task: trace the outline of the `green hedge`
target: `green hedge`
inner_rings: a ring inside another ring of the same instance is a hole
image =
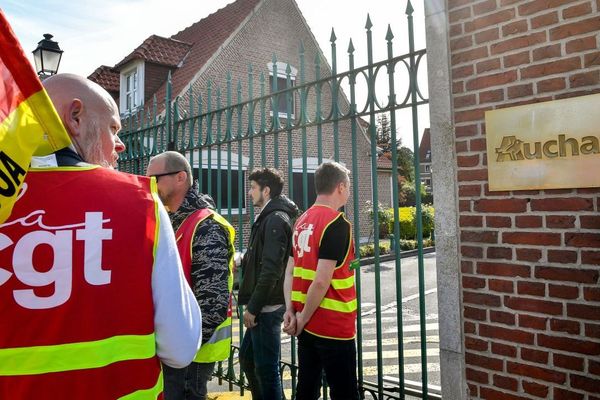
[[[399,215],[400,239],[409,240],[416,240],[416,222],[415,218],[416,214],[416,207],[399,207]],[[434,208],[430,205],[422,205],[421,209],[422,213],[422,222],[423,238],[431,237],[431,233],[434,228]],[[388,222],[389,226],[389,232],[393,232],[393,218]],[[393,217],[393,209],[388,210],[391,212]]]
[[[370,244],[361,245],[359,251],[360,249],[360,258],[373,257],[374,255],[374,244],[370,243]],[[399,243],[401,251],[413,250],[417,248],[417,240],[408,240],[400,239]],[[390,254],[391,250],[389,241],[383,241],[379,243],[380,255]],[[430,247],[434,245],[433,239],[423,239],[423,247]]]
[[[372,257],[374,256],[374,244],[370,243],[372,244],[367,244],[360,246],[360,256],[361,258]],[[380,255],[389,254],[390,252],[390,246],[389,242],[381,242],[380,241],[379,246]]]

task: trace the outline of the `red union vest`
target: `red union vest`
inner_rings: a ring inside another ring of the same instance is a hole
[[[26,400],[33,399],[55,400],[76,399],[162,399],[162,374],[157,356],[154,329],[154,313],[151,284],[158,213],[154,180],[97,167],[61,167],[41,170],[31,169],[27,175],[23,194],[16,203],[10,218],[0,228],[0,399]]]
[[[219,214],[207,208],[196,211],[187,216],[176,232],[176,236],[178,249],[182,263],[183,271],[190,287],[193,287],[191,277],[192,250],[194,235],[199,225],[207,218],[211,218],[225,229],[229,234],[229,247],[231,255],[229,262],[228,286],[229,292],[229,304],[227,318],[217,327],[209,340],[201,346],[194,360],[199,363],[207,363],[211,362],[222,361],[228,358],[230,354],[232,335],[232,306],[233,272],[234,263],[233,256],[234,252],[235,230],[227,220]]]
[[[350,232],[347,254],[343,262],[335,268],[330,286],[320,304],[304,328],[308,332],[321,337],[337,339],[354,339],[356,332],[355,326],[357,305],[354,281],[354,274],[349,267],[351,262],[354,258],[354,246]],[[319,254],[319,247],[326,228],[339,217],[344,214],[328,207],[319,205],[312,205],[297,221],[294,227],[293,238],[293,244],[294,266],[291,298],[293,306],[296,311],[301,311],[304,307],[308,290],[315,277]]]

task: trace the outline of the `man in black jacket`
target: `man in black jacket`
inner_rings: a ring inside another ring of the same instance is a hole
[[[246,306],[243,316],[244,324],[247,330],[240,348],[240,363],[247,377],[253,400],[282,400],[282,390],[279,369],[281,334],[281,325],[285,308],[285,300],[283,292],[284,273],[290,251],[293,222],[298,213],[296,205],[281,193],[284,181],[280,172],[271,168],[264,168],[253,171],[249,176],[250,184],[249,195],[252,199],[254,206],[261,208],[261,212],[256,217],[252,227],[247,250],[242,261],[242,270],[243,276],[239,291],[239,304]]]

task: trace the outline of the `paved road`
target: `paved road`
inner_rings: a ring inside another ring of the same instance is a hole
[[[375,281],[379,273],[380,287],[382,354],[384,385],[391,387],[397,384],[402,369],[406,380],[420,384],[422,378],[419,288],[418,257],[401,258],[399,279],[401,292],[397,291],[395,262],[391,261],[380,264],[378,271],[374,265],[361,266],[361,303],[363,377],[365,381],[377,382],[378,371],[377,362],[377,340],[376,298]],[[435,253],[424,254],[425,308],[425,318],[426,330],[428,385],[440,385],[439,364],[439,345]],[[399,364],[398,315],[398,299],[400,304],[402,322],[404,362],[402,368]],[[282,359],[291,362],[291,340],[287,335],[282,333]],[[291,377],[288,369],[284,373],[284,386],[289,390],[291,386]],[[238,321],[234,320],[234,344],[238,343]],[[235,370],[240,371],[236,359]],[[212,383],[211,392],[217,391]],[[224,392],[227,386],[221,386]]]
[[[422,379],[421,344],[418,261],[416,257],[400,259],[400,274],[397,274],[394,261],[382,263],[378,272],[375,265],[361,267],[362,331],[363,372],[365,381],[377,382],[378,373],[377,358],[377,325],[376,300],[377,292],[375,288],[376,277],[379,272],[380,287],[382,354],[384,386],[394,386],[399,380],[401,371],[403,371],[405,380],[420,384]],[[435,253],[423,255],[424,267],[425,317],[425,340],[427,344],[427,359],[428,385],[440,385],[439,364],[439,344]],[[400,350],[398,328],[399,315],[398,310],[398,302],[400,302],[400,317],[402,321],[402,336],[404,361],[401,367],[399,360]]]

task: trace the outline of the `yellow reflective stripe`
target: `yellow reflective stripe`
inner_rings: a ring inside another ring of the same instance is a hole
[[[151,194],[153,198],[154,202],[155,214],[155,236],[153,246],[153,259],[156,263],[156,255],[157,249],[159,242],[159,226],[160,222],[159,203],[161,201],[158,195],[157,182],[156,177],[150,177],[150,184]]]
[[[345,313],[349,313],[355,311],[357,308],[357,303],[356,298],[348,302],[344,302],[332,299],[324,298],[319,306],[322,308],[340,312]]]
[[[333,288],[338,290],[350,288],[354,286],[354,276],[352,275],[347,278],[343,279],[332,279],[331,284]]]
[[[103,340],[55,345],[0,349],[0,376],[28,375],[103,367],[115,362],[138,359],[146,359],[155,356],[155,336],[153,333],[148,335],[125,335],[111,337]]]
[[[222,361],[228,358],[230,354],[232,335],[232,318],[228,317],[223,323],[219,325],[209,340],[209,341],[203,344],[194,359],[195,362],[206,363],[211,362]]]
[[[344,313],[349,313],[355,311],[357,308],[357,303],[356,298],[348,302],[344,302],[327,298],[323,298],[319,306],[321,308]],[[298,291],[292,291],[291,297],[292,301],[297,301],[305,304],[306,300],[306,294]]]
[[[295,266],[293,270],[293,277],[300,278],[306,280],[313,281],[316,276],[316,271],[315,271],[301,267]],[[331,285],[334,289],[338,290],[350,288],[354,285],[354,277],[353,275],[347,278],[337,279],[331,279]]]
[[[316,275],[316,271],[297,266],[295,266],[293,270],[293,277],[297,277],[302,279],[304,280],[308,280],[313,281]]]
[[[209,340],[204,344],[213,344],[226,339],[231,339],[232,330],[231,328],[232,322],[232,318],[228,317],[222,324],[218,326]]]
[[[300,302],[303,304],[304,304],[306,299],[306,295],[304,293],[297,291],[292,291],[291,296],[291,300]]]
[[[163,390],[163,376],[162,371],[159,375],[158,379],[154,387],[148,389],[140,390],[119,398],[119,400],[150,400],[148,399],[156,400],[160,394]]]

